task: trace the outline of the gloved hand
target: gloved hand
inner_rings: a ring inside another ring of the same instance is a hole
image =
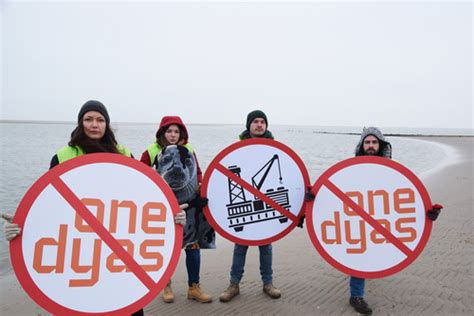
[[[307,202],[313,201],[315,198],[315,197],[311,190],[311,187],[307,187],[307,190],[306,191],[304,200]]]
[[[190,207],[194,207],[198,209],[202,209],[204,207],[208,204],[208,199],[206,198],[204,198],[198,195],[196,195],[196,197],[192,199],[192,200],[188,202],[189,206]]]
[[[430,210],[428,210],[427,215],[427,216],[430,220],[435,221],[439,215],[443,206],[440,204],[434,204]]]
[[[186,223],[186,214],[184,210],[190,206],[186,203],[180,205],[180,210],[175,216],[175,224],[182,225],[183,227]]]
[[[5,238],[9,241],[13,240],[15,238],[21,233],[21,229],[18,224],[14,223],[12,223],[13,217],[13,215],[4,213],[2,213],[1,216],[5,221],[4,226],[4,232]]]
[[[297,223],[297,227],[302,228],[304,227],[305,215],[303,215],[300,219],[298,225]]]

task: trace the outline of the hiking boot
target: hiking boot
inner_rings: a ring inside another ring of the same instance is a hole
[[[192,283],[192,284],[188,289],[187,299],[192,299],[202,303],[207,303],[212,301],[212,297],[201,290],[200,285],[196,283]]]
[[[281,297],[281,293],[280,290],[275,287],[274,287],[272,283],[268,283],[270,284],[265,284],[263,287],[263,292],[269,296],[274,299],[277,299]]]
[[[230,284],[226,290],[221,294],[219,298],[221,302],[228,302],[234,298],[236,296],[240,294],[239,284],[235,283],[230,283]]]
[[[351,297],[349,302],[350,304],[358,313],[363,314],[372,314],[372,310],[369,306],[367,302],[362,298],[364,297]]]
[[[163,301],[166,303],[172,303],[174,300],[174,295],[173,291],[171,287],[171,279],[167,284],[165,288],[164,287],[163,296]]]

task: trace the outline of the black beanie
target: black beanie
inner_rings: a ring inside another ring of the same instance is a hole
[[[255,110],[251,112],[247,115],[246,129],[249,130],[250,130],[250,126],[253,120],[257,118],[262,118],[264,119],[268,129],[268,121],[266,116],[264,112],[260,110]]]
[[[110,119],[106,108],[101,102],[94,100],[89,100],[82,106],[79,112],[78,117],[78,122],[80,122],[82,118],[86,113],[90,111],[94,111],[98,112],[103,115],[106,121],[107,125],[109,125],[110,121]]]

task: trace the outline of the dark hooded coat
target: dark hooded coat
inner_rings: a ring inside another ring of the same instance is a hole
[[[391,144],[387,141],[382,133],[378,128],[374,127],[364,128],[362,132],[361,137],[355,149],[355,156],[365,156],[363,149],[363,143],[366,137],[370,135],[375,136],[379,140],[380,146],[378,156],[387,158],[391,159],[392,155],[392,149]]]

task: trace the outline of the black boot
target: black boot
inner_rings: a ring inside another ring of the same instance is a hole
[[[362,298],[364,297],[351,297],[349,301],[350,305],[353,306],[356,311],[361,314],[372,314],[372,310],[368,305],[368,303]]]

